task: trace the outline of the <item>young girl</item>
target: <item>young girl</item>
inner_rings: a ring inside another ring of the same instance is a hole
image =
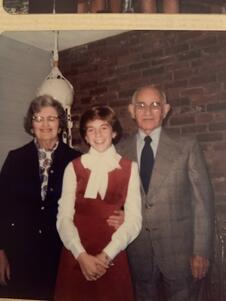
[[[55,300],[60,301],[95,301],[133,301],[133,294],[128,264],[125,249],[129,243],[135,239],[141,228],[141,204],[138,168],[136,163],[123,158],[117,153],[112,143],[119,139],[121,128],[113,110],[107,106],[100,106],[89,109],[82,115],[80,123],[80,134],[90,146],[89,152],[80,158],[73,161],[67,166],[64,175],[62,195],[59,204],[57,220],[57,229],[65,247],[62,254],[59,269],[55,295]],[[107,219],[116,211],[124,208],[124,223],[116,230],[107,224]]]

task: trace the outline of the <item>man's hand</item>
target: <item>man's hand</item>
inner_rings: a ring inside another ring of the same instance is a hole
[[[192,274],[195,279],[199,279],[199,280],[205,277],[207,273],[209,266],[209,262],[208,258],[200,256],[193,256],[191,259],[191,266]]]
[[[115,210],[113,215],[110,216],[107,220],[108,225],[112,227],[116,230],[121,226],[124,221],[124,211],[122,210]]]
[[[102,260],[97,257],[91,255],[85,252],[84,252],[80,254],[77,259],[80,265],[81,270],[85,278],[90,281],[92,280],[96,280],[101,276],[105,273],[108,267],[108,264],[103,262],[103,260]]]
[[[0,250],[0,285],[7,285],[7,281],[10,280],[10,267],[7,256],[6,255],[4,251],[5,250]]]

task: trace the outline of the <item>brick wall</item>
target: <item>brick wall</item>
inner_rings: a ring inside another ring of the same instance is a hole
[[[200,142],[206,158],[215,193],[216,212],[222,236],[225,240],[226,214],[226,87],[226,33],[222,32],[192,31],[132,31],[123,34],[102,40],[79,47],[66,50],[60,53],[61,70],[74,86],[76,91],[75,100],[72,110],[74,123],[73,134],[74,144],[80,144],[80,139],[77,128],[80,113],[89,105],[106,103],[110,105],[116,110],[124,129],[125,134],[134,130],[134,125],[127,111],[127,106],[130,101],[131,95],[136,88],[149,83],[160,84],[167,94],[169,103],[174,107],[165,125],[170,129],[181,134],[191,134],[196,136]],[[223,266],[220,262],[220,254],[215,260],[213,286],[216,294],[220,292],[219,284],[222,280]],[[217,255],[223,250],[218,240]],[[219,296],[214,301],[221,300]]]

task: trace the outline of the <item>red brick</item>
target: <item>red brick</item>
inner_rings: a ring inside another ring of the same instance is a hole
[[[176,80],[178,81],[173,81],[170,83],[165,84],[165,87],[166,89],[174,87],[175,88],[180,88],[178,87],[186,88],[188,84],[188,81],[186,80]]]
[[[195,121],[195,116],[193,115],[186,115],[180,114],[182,115],[172,117],[170,120],[170,125],[178,125],[193,124]]]
[[[164,66],[160,66],[162,67],[152,67],[147,70],[143,71],[143,76],[146,77],[144,76],[149,76],[157,74],[163,74],[164,70]]]
[[[175,98],[175,97],[173,98],[168,98],[168,100],[171,106],[180,106],[178,107],[185,106],[189,106],[191,103],[190,99],[186,97]]]
[[[178,59],[181,60],[189,60],[196,59],[201,57],[201,51],[199,50],[192,50],[188,51],[178,55]]]
[[[213,111],[226,110],[226,102],[221,102],[223,103],[218,103],[208,104],[207,107],[207,111]]]
[[[147,59],[151,59],[157,57],[157,58],[161,58],[163,55],[163,49],[159,50],[159,49],[157,50],[153,50],[155,51],[151,50],[147,51],[149,52],[145,52],[142,54],[142,58],[146,60]]]
[[[175,80],[186,78],[191,77],[193,73],[191,69],[186,68],[186,69],[175,70],[173,74],[173,76]]]
[[[206,47],[211,47],[215,44],[217,40],[215,35],[210,33],[210,34],[207,35],[209,36],[205,36],[199,39],[197,39],[192,43],[192,47],[202,48],[202,49]]]
[[[218,133],[220,132],[216,133],[212,133],[200,134],[197,136],[199,140],[199,141],[204,142],[211,142],[218,141],[223,139],[223,137],[222,133]]]
[[[147,62],[141,62],[139,63],[131,64],[129,67],[129,68],[131,71],[135,70],[139,69],[137,70],[141,69],[145,69],[148,68],[150,64]]]
[[[197,112],[196,117],[196,123],[199,124],[206,123],[206,124],[212,121],[213,121],[214,117],[214,115],[210,113],[207,113],[203,112],[199,114]]]
[[[171,54],[175,55],[176,53],[185,52],[189,50],[189,44],[178,44],[180,45],[176,45],[172,47],[164,49],[164,53],[167,55]]]
[[[202,74],[197,76],[193,76],[190,80],[190,82],[189,80],[191,86],[194,85],[196,86],[201,84],[211,82],[215,82],[216,80],[216,75],[211,73],[212,74],[208,74],[209,73],[205,74]]]
[[[226,130],[226,122],[222,122],[218,123],[220,122],[217,122],[209,124],[209,130],[212,131],[222,131]]]
[[[191,125],[193,126],[188,126],[182,127],[182,134],[190,134],[199,133],[206,132],[207,126],[205,125]]]

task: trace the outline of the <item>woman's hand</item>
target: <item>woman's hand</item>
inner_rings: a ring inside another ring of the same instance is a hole
[[[7,285],[7,281],[10,280],[10,267],[7,256],[6,255],[4,251],[5,250],[0,250],[0,285]]]
[[[108,266],[105,262],[97,257],[91,255],[85,252],[84,252],[80,254],[77,259],[80,265],[81,270],[85,278],[90,281],[95,280],[96,280],[101,276],[106,273]]]

